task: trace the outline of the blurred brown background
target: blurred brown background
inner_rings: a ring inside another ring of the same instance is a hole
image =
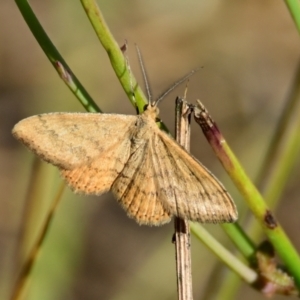
[[[138,44],[142,51],[154,98],[169,87],[175,81],[193,68],[204,67],[189,80],[188,100],[193,103],[200,98],[219,125],[227,140],[252,178],[256,176],[292,83],[299,60],[300,39],[286,7],[283,1],[178,1],[98,0],[99,5],[113,34],[121,46],[126,38],[129,43],[128,55],[131,67],[139,82],[143,84],[133,43]],[[171,242],[173,223],[157,228],[140,227],[129,219],[110,194],[100,197],[86,197],[75,195],[66,190],[36,268],[29,299],[119,299],[176,299],[174,248]],[[44,178],[39,182],[38,202],[29,206],[25,201],[34,156],[12,138],[11,129],[16,122],[25,117],[41,113],[60,111],[83,111],[82,107],[59,78],[27,27],[14,1],[0,0],[0,207],[0,298],[7,299],[17,272],[21,237],[25,227],[23,220],[28,215],[31,241],[39,228],[36,222],[40,220],[59,184],[58,171],[44,163],[40,168]],[[48,34],[69,65],[103,111],[127,114],[135,113],[119,84],[84,12],[79,1],[43,1],[31,0],[31,5]],[[299,186],[299,162],[295,167],[277,212],[278,217],[298,249],[300,249]],[[214,256],[193,237],[193,282],[195,299],[205,299],[204,292],[210,282],[210,275],[217,262]],[[205,141],[198,127],[193,124],[192,152],[221,179],[235,198],[241,214],[246,207]],[[163,101],[160,107],[162,120],[173,130],[175,96],[184,94],[183,84]],[[236,299],[264,299],[259,293],[243,284]],[[218,226],[206,226],[227,247],[233,247]],[[222,282],[214,282],[213,288],[217,291]],[[278,295],[273,299],[284,299]]]

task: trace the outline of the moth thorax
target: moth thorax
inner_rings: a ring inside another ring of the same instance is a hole
[[[154,120],[158,117],[159,113],[159,108],[155,105],[153,105],[149,104],[146,109],[144,113],[144,114],[148,116],[152,119]]]

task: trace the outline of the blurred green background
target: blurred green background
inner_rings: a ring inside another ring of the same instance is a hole
[[[99,6],[113,34],[120,45],[127,39],[129,46],[127,54],[132,70],[142,86],[143,82],[134,46],[136,42],[143,54],[154,98],[164,91],[183,75],[196,67],[204,67],[189,80],[188,99],[192,104],[199,98],[210,112],[250,176],[255,179],[279,116],[284,106],[298,65],[300,40],[296,29],[283,1],[190,1],[178,1],[98,0]],[[115,299],[176,299],[176,286],[172,222],[160,228],[141,227],[129,219],[110,194],[99,197],[76,196],[66,189],[34,273],[28,299]],[[83,109],[58,76],[28,29],[14,1],[0,0],[0,209],[0,299],[7,299],[19,268],[18,263],[32,242],[39,229],[38,225],[59,185],[59,176],[56,169],[46,164],[41,165],[42,180],[38,180],[39,187],[38,202],[30,206],[25,201],[34,158],[25,148],[12,138],[11,129],[16,122],[23,118],[40,113],[62,111],[83,111]],[[129,103],[85,14],[79,1],[70,0],[32,1],[31,5],[49,36],[74,72],[104,112],[134,114],[135,110]],[[299,229],[300,225],[299,174],[299,162],[295,168],[276,214],[298,250],[300,246]],[[193,286],[195,299],[205,299],[205,289],[209,286],[217,291],[223,282],[211,282],[210,277],[217,263],[215,257],[197,241],[192,238]],[[220,178],[235,198],[241,214],[245,208],[241,199],[202,136],[199,128],[194,124],[192,128],[191,152]],[[174,103],[176,95],[183,95],[185,86],[181,85],[160,104],[161,117],[173,133]],[[265,299],[259,293],[243,284],[236,299]],[[217,225],[205,226],[228,247],[233,247]],[[25,239],[27,247],[19,245],[25,229],[24,221],[27,217],[29,234]],[[276,295],[273,299],[284,299]]]

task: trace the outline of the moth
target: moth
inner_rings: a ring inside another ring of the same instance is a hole
[[[125,210],[128,216],[134,219],[138,224],[153,225],[161,225],[170,221],[173,216],[203,223],[211,223],[234,222],[237,218],[236,206],[228,193],[220,182],[195,158],[191,155],[170,136],[158,128],[155,121],[160,113],[155,103],[150,103],[141,115],[131,115],[88,113],[54,113],[37,115],[22,120],[14,126],[12,133],[15,138],[21,142],[42,159],[58,167],[61,174],[73,191],[90,195],[99,195],[111,191],[117,200]]]

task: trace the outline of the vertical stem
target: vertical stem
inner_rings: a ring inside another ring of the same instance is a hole
[[[101,110],[99,108],[71,70],[48,36],[35,15],[30,5],[27,0],[15,0],[16,3],[26,23],[42,49],[52,64],[64,81],[84,107],[87,111],[92,112],[98,112]],[[63,78],[62,74],[62,70],[68,74],[68,81]]]
[[[30,279],[31,272],[37,261],[38,256],[40,252],[53,219],[57,208],[62,196],[65,187],[65,183],[62,183],[52,203],[43,225],[42,224],[41,230],[29,254],[21,268],[21,271],[18,277],[13,290],[13,294],[10,300],[18,300],[23,299],[25,289]]]
[[[229,175],[237,188],[241,194],[267,236],[289,273],[293,276],[298,289],[300,288],[300,257],[296,249],[280,224],[266,203],[260,192],[257,189],[249,178],[224,138],[217,125],[212,119],[208,112],[200,101],[198,101],[198,105],[195,109],[194,117],[196,121],[201,127],[203,132],[226,171]],[[300,120],[296,119],[295,127],[300,128]]]
[[[191,254],[190,249],[191,245],[190,234],[190,229],[189,222],[185,220],[175,217],[174,221],[175,229],[175,240],[176,262],[177,283],[178,295],[178,300],[193,300],[192,287],[191,260]],[[189,151],[190,141],[190,116],[191,110],[187,103],[182,99],[177,97],[176,102],[176,141],[181,145],[187,150]],[[184,201],[184,199],[178,199],[178,201]]]
[[[114,38],[103,16],[96,0],[80,0],[83,7],[102,45],[106,51],[110,60],[112,66],[122,86],[128,97],[134,106],[136,106],[139,112],[140,113],[144,111],[144,107],[148,102],[143,92],[137,83],[133,75],[129,70],[126,64],[126,61],[122,52],[117,42]],[[134,91],[134,97],[132,96]]]

